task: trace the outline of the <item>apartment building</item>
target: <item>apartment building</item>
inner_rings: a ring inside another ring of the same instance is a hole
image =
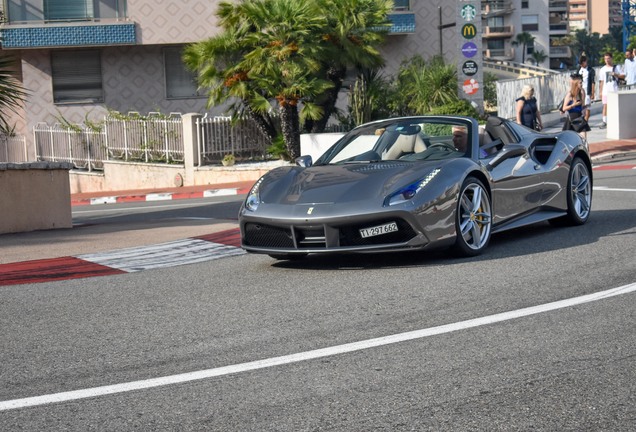
[[[484,22],[482,26],[482,33],[485,57],[494,60],[504,60],[520,62],[531,59],[534,51],[544,52],[546,59],[538,65],[548,68],[558,69],[563,65],[569,65],[571,56],[570,47],[558,45],[558,40],[569,33],[568,16],[568,0],[483,0],[482,5],[482,17]],[[533,43],[526,45],[526,53],[522,52],[523,46],[514,44],[516,36],[523,32],[527,32],[535,38]]]
[[[582,29],[592,33],[607,34],[610,27],[617,26],[622,26],[623,21],[622,16],[622,4],[621,0],[569,0],[569,7],[570,25],[573,30]]]
[[[20,80],[31,93],[20,114],[13,119],[17,131],[29,137],[34,125],[40,122],[54,123],[59,117],[75,123],[90,120],[101,120],[109,109],[125,112],[200,113],[223,114],[223,107],[207,108],[206,94],[198,90],[191,73],[182,64],[181,53],[185,44],[201,41],[219,33],[215,13],[219,0],[3,0],[1,5],[4,22],[0,27],[2,55],[14,55],[17,60]],[[483,54],[486,58],[521,61],[529,58],[536,49],[550,56],[540,65],[555,68],[571,61],[569,47],[556,46],[555,40],[568,33],[568,0],[482,0],[482,36]],[[440,54],[450,63],[462,59],[457,46],[457,29],[453,27],[457,12],[457,0],[394,0],[394,12],[390,16],[393,26],[381,51],[386,61],[385,74],[394,74],[402,61],[418,54],[426,58]],[[513,46],[512,41],[520,32],[528,32],[535,37],[534,43],[527,46],[524,54],[521,46]]]
[[[207,96],[198,90],[191,72],[186,69],[181,60],[181,53],[185,44],[201,41],[219,33],[215,11],[220,0],[2,0],[4,22],[0,28],[2,54],[16,57],[21,81],[30,94],[20,114],[12,119],[18,132],[29,137],[34,125],[40,122],[54,123],[61,118],[78,124],[85,120],[101,120],[109,109],[125,112],[198,113],[223,114],[223,107],[206,108]],[[395,0],[395,11],[390,16],[393,25],[382,51],[387,61],[386,74],[395,73],[402,61],[417,54],[427,58],[442,52],[451,62],[456,54],[455,33],[452,29],[438,30],[440,16],[445,23],[455,20],[456,4],[454,0]],[[441,47],[440,34],[445,42]]]

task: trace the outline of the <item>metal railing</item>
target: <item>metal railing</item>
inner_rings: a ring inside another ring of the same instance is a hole
[[[152,113],[147,117],[142,117],[135,113],[130,113],[127,119],[109,116],[105,119],[104,126],[105,140],[108,153],[108,159],[139,162],[172,163],[184,163],[183,125],[181,114],[172,112],[169,117],[162,116],[157,113]]]
[[[103,168],[103,161],[107,158],[105,135],[103,131],[77,127],[69,127],[58,124],[51,126],[44,123],[39,123],[33,128],[36,160],[59,162],[70,162],[77,168],[90,171]]]
[[[11,136],[3,134],[0,134],[0,162],[7,163],[17,163],[26,162],[29,160],[27,144],[25,136]]]
[[[233,124],[230,117],[206,117],[196,120],[196,124],[199,159],[199,166],[210,163],[220,162],[226,154],[232,154],[239,159],[266,159],[269,140],[258,128],[255,122],[250,120],[239,120]]]
[[[184,151],[182,118],[180,114],[173,114],[169,117],[154,115],[142,117],[135,113],[129,113],[127,118],[111,116],[106,117],[103,123],[89,127],[85,125],[65,125],[57,124],[50,126],[44,123],[37,124],[33,129],[36,160],[69,162],[79,169],[102,170],[104,160],[119,160],[131,162],[183,163]]]

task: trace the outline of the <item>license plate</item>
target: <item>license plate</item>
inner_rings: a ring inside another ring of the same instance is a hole
[[[398,226],[394,221],[389,223],[373,227],[360,229],[360,233],[362,238],[366,238],[384,234],[398,231]]]

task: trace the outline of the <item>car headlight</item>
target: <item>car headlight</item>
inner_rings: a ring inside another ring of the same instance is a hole
[[[260,196],[259,189],[262,182],[264,178],[260,178],[254,185],[251,189],[246,198],[245,203],[245,208],[250,211],[256,211],[260,203]]]
[[[386,206],[390,206],[403,203],[408,201],[415,197],[419,191],[425,187],[440,171],[440,169],[435,169],[425,177],[409,185],[402,188],[396,192],[386,197],[384,205]]]

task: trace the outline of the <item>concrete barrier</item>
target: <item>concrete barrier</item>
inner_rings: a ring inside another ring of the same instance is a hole
[[[72,228],[72,222],[69,177],[69,172],[73,164],[62,162],[33,162],[29,163],[0,163],[0,234],[64,228]]]
[[[615,93],[609,93],[607,101],[607,138],[615,140],[636,138],[636,90],[626,90]]]

